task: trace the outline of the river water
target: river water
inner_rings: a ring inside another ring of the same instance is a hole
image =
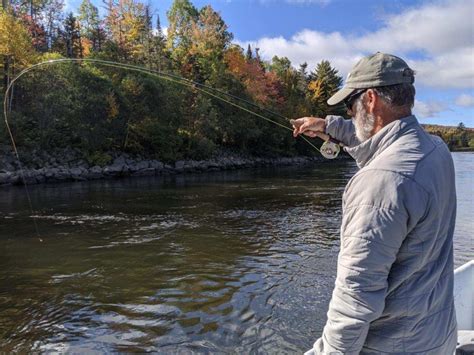
[[[315,167],[249,170],[162,178],[156,177],[35,186],[29,188],[41,239],[37,236],[23,187],[0,189],[0,351],[123,352],[200,353],[300,353],[309,348],[322,331],[335,276],[336,261],[339,244],[340,204],[344,186],[357,169],[354,162],[327,162]],[[472,237],[474,211],[473,202],[474,153],[453,153],[456,167],[459,211],[455,239],[455,261],[458,266],[474,255]]]

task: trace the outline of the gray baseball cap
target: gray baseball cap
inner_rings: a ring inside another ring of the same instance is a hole
[[[345,99],[354,92],[358,90],[398,84],[405,83],[414,83],[414,71],[410,69],[406,62],[400,58],[393,55],[378,52],[374,54],[363,58],[356,64],[348,75],[344,87],[327,100],[328,105],[336,105]]]

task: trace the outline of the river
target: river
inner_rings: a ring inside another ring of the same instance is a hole
[[[333,286],[338,252],[341,196],[346,183],[356,170],[355,163],[344,161],[303,168],[262,169],[167,177],[152,177],[34,186],[29,188],[40,235],[36,233],[23,187],[13,187],[0,189],[0,352],[93,352],[230,353],[299,353],[310,348],[324,326],[328,304]],[[458,201],[458,216],[455,234],[455,262],[457,267],[474,255],[472,237],[474,212],[473,199],[474,153],[453,153],[456,169]]]

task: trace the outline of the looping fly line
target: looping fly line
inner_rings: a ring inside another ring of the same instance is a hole
[[[20,164],[20,173],[23,184],[25,188],[28,202],[31,212],[33,209],[31,199],[27,186],[26,181],[16,145],[8,120],[8,98],[14,83],[24,75],[29,72],[40,67],[55,64],[69,62],[87,62],[101,65],[103,66],[129,70],[146,74],[164,80],[197,90],[209,96],[217,99],[257,117],[265,120],[287,130],[293,131],[292,128],[251,110],[219,95],[223,95],[228,98],[242,102],[275,116],[291,122],[288,118],[268,109],[262,107],[252,102],[209,86],[175,75],[128,64],[104,60],[94,59],[63,58],[59,59],[49,60],[32,65],[22,71],[15,77],[10,82],[5,92],[3,111],[5,124],[10,138],[15,156]],[[318,136],[325,140],[320,150],[311,142],[302,135],[302,139],[328,159],[333,159],[338,155],[340,142],[336,142],[327,135],[319,132]],[[34,225],[38,238],[42,243],[37,223],[35,218],[33,218]]]
[[[45,61],[30,66],[19,73],[16,77],[12,79],[5,92],[4,101],[4,119],[16,157],[19,159],[14,138],[11,131],[8,120],[8,100],[9,94],[13,85],[20,77],[33,70],[43,66],[69,62],[87,62],[115,68],[125,69],[142,73],[156,77],[161,79],[197,90],[209,96],[217,99],[255,116],[265,120],[287,130],[293,131],[292,128],[269,118],[238,104],[219,95],[224,95],[231,99],[238,100],[273,115],[289,121],[288,118],[268,109],[262,107],[252,102],[212,87],[171,74],[128,64],[111,61],[94,59],[64,58]],[[321,150],[303,136],[301,138],[317,151],[321,153]],[[328,157],[324,153],[323,156]]]

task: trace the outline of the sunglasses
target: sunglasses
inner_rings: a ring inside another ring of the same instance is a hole
[[[346,107],[349,111],[352,111],[352,107],[357,98],[361,96],[367,89],[361,89],[357,90],[347,97],[344,101],[344,103]]]

